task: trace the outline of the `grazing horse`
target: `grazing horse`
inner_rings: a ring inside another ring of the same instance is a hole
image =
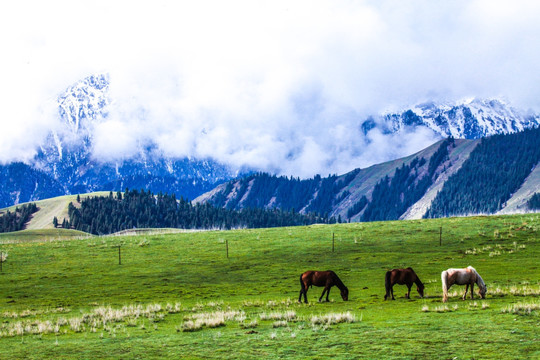
[[[466,289],[462,299],[465,300],[469,286],[470,284],[471,290],[471,299],[475,298],[474,297],[474,283],[478,284],[479,290],[479,294],[483,300],[485,296],[487,290],[486,286],[483,280],[476,270],[473,267],[469,266],[467,268],[461,269],[456,269],[452,268],[442,272],[441,275],[443,294],[443,302],[447,302],[448,298],[448,290],[451,286],[455,284],[460,285],[466,285]]]
[[[323,293],[320,295],[319,301],[320,303],[326,291],[326,301],[329,302],[329,293],[332,286],[337,286],[341,292],[341,296],[344,301],[348,301],[348,289],[340,279],[334,271],[329,270],[327,271],[307,271],[303,273],[300,277],[300,281],[301,287],[299,298],[299,302],[301,302],[302,294],[304,297],[304,302],[308,304],[307,297],[308,286],[309,287],[314,285],[318,287],[324,287]]]
[[[404,269],[395,269],[386,272],[385,280],[385,284],[386,292],[384,299],[386,300],[391,296],[392,300],[395,300],[393,292],[393,288],[394,284],[407,285],[408,289],[406,296],[406,298],[410,299],[410,293],[413,282],[417,285],[417,290],[420,296],[424,298],[424,284],[420,280],[412,268],[410,267]]]

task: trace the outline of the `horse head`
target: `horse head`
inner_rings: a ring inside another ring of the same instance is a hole
[[[485,296],[487,291],[487,287],[484,283],[484,285],[480,285],[479,288],[479,293],[482,299],[485,299]]]
[[[422,299],[424,296],[424,288],[425,288],[423,284],[421,283],[418,287],[417,285],[417,290],[419,294],[421,297]]]
[[[344,301],[348,301],[348,294],[349,292],[347,287],[343,287],[343,289],[341,289],[341,296]]]

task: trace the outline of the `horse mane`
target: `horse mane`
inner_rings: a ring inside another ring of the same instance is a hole
[[[334,277],[336,282],[336,286],[341,290],[345,289],[347,288],[343,282],[341,280],[336,273],[330,270],[330,273],[331,271],[333,277]]]
[[[424,285],[417,275],[416,276],[415,283],[419,288],[424,289],[425,287]]]
[[[486,285],[479,273],[471,266],[467,267],[472,270],[475,273],[476,277],[476,281],[477,285],[485,290],[486,289]]]

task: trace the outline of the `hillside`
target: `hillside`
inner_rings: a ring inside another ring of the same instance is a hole
[[[207,202],[231,209],[254,207],[295,209],[301,212],[314,212],[345,221],[363,221],[405,219],[419,219],[427,215],[438,217],[453,215],[465,215],[485,213],[510,213],[527,211],[525,203],[540,187],[538,164],[540,160],[540,127],[506,135],[499,135],[477,140],[463,140],[441,141],[413,155],[363,169],[357,169],[341,176],[319,177],[304,180],[260,174],[253,175],[228,182],[195,199],[199,203]],[[451,210],[443,210],[446,202],[456,201]],[[463,199],[457,200],[462,192]]]
[[[61,223],[64,218],[69,220],[68,211],[68,207],[71,202],[76,203],[77,195],[68,195],[32,202],[37,205],[38,211],[34,213],[31,219],[26,225],[26,230],[30,230],[53,229],[53,218],[56,217]],[[80,196],[81,200],[91,197],[98,196],[105,196],[109,194],[109,192],[94,192],[96,193],[82,194]],[[8,210],[13,212],[16,207],[24,204],[20,204],[5,208],[0,210],[0,215]]]
[[[344,220],[359,221],[362,213],[357,213],[352,216],[348,216],[349,210],[364,197],[370,200],[374,189],[378,182],[386,177],[392,178],[397,169],[411,164],[414,159],[430,159],[444,141],[440,141],[417,153],[407,157],[371,166],[365,169],[357,169],[344,175],[325,178],[316,177],[312,179],[304,180],[282,177],[274,177],[262,174],[258,174],[235,180],[219,186],[213,190],[196,198],[193,202],[210,202],[216,205],[231,208],[238,209],[256,204],[263,207],[269,208],[286,204],[285,208],[294,208],[301,212],[315,211],[322,214],[327,213],[331,216]],[[448,174],[457,171],[480,140],[455,140],[455,147],[448,148],[448,160],[440,166],[439,174],[436,179],[441,179],[428,189],[428,193],[436,189]],[[258,186],[263,180],[266,184],[265,195],[262,197],[253,190],[265,186]],[[426,207],[429,202],[427,196],[419,201],[417,206]],[[418,175],[425,173],[429,165],[427,161],[418,170]],[[290,202],[301,192],[304,196],[296,201]],[[405,218],[411,218],[418,216],[416,211]],[[312,206],[315,202],[322,206]],[[446,163],[447,169],[443,170]]]

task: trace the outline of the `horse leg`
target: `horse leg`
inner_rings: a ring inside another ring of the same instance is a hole
[[[469,287],[469,284],[466,284],[466,289],[464,294],[462,298],[464,300],[466,299],[466,295]]]
[[[329,302],[329,294],[331,287],[329,287],[327,291],[326,298],[326,302]]]
[[[298,300],[301,304],[302,294],[304,297],[304,301],[306,304],[308,303],[307,298],[307,292],[308,288],[302,281],[301,284],[301,289],[300,291],[299,300]]]
[[[328,289],[325,287],[318,301],[321,302],[322,299],[325,293],[325,291],[326,293]]]
[[[407,285],[408,289],[407,296],[406,294],[407,299],[410,299],[410,294],[412,285]]]
[[[471,296],[471,300],[475,299],[474,298],[474,284],[473,282],[470,286]]]

